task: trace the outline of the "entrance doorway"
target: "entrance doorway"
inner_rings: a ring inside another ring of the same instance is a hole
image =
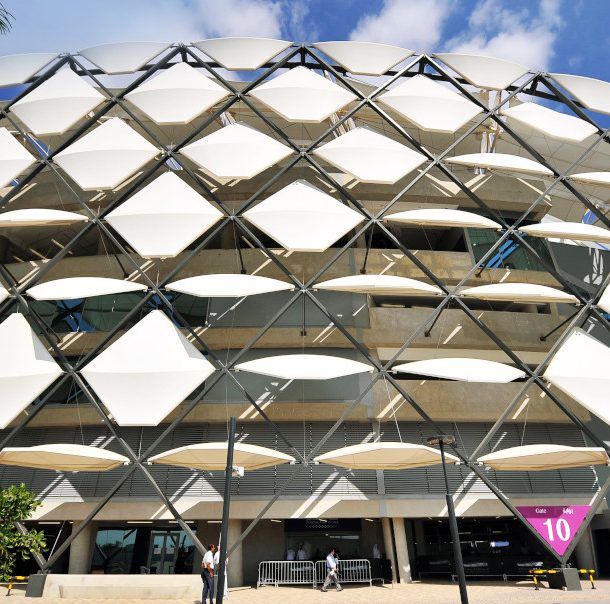
[[[151,574],[185,574],[187,565],[192,567],[192,543],[189,537],[183,531],[165,530],[160,531],[152,531],[151,535],[147,567],[150,569]],[[191,559],[187,560],[190,554]]]

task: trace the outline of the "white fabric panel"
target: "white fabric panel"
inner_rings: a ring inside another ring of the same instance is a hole
[[[28,295],[37,300],[68,300],[79,299],[88,297],[147,290],[147,286],[138,283],[111,278],[93,277],[71,277],[46,282],[35,286],[27,290]]]
[[[140,41],[126,42],[104,44],[80,50],[79,54],[108,74],[131,73],[138,70],[169,47],[170,44],[162,42]]]
[[[548,303],[566,303],[575,304],[579,302],[575,296],[551,287],[527,283],[509,283],[499,283],[467,288],[460,291],[459,295],[466,297],[494,301],[502,301],[543,304]]]
[[[526,74],[530,69],[520,64],[492,57],[477,55],[454,53],[438,53],[434,55],[442,61],[471,84],[480,88],[496,90],[502,90]]]
[[[181,402],[214,372],[214,368],[174,325],[162,311],[156,310],[151,312],[84,367],[81,372],[119,425],[156,426]]]
[[[153,258],[174,257],[192,242],[220,220],[223,214],[183,180],[173,172],[166,172],[147,185],[106,216],[106,220],[142,257]]]
[[[17,227],[40,226],[54,225],[55,226],[66,225],[81,222],[85,222],[88,220],[86,216],[71,212],[60,210],[36,208],[28,209],[13,210],[0,213],[0,227]]]
[[[569,92],[587,108],[601,113],[610,114],[610,83],[605,81],[587,77],[565,74],[550,74],[554,80]]]
[[[608,367],[610,367],[610,348],[580,329],[574,329],[556,352],[543,375],[546,380],[561,390],[605,422],[610,425],[610,401],[608,394],[610,387],[610,377],[608,377]]]
[[[56,53],[27,53],[23,54],[8,55],[0,57],[0,87],[12,86],[22,84],[26,82],[58,56]]]
[[[515,471],[539,471],[586,467],[593,465],[610,465],[610,459],[604,448],[598,447],[578,447],[550,444],[537,444],[514,447],[494,452],[480,457],[477,461],[496,470]]]
[[[241,274],[211,274],[187,278],[167,284],[166,289],[200,297],[240,297],[295,289],[295,285],[275,279],[255,275]]]
[[[404,224],[439,227],[460,228],[479,228],[500,229],[502,228],[500,224],[492,220],[470,212],[460,210],[436,208],[427,208],[425,209],[410,210],[387,215],[384,217],[384,221],[396,222]]]
[[[390,138],[377,133],[365,127],[358,127],[336,138],[314,150],[313,154],[321,157],[333,165],[350,174],[360,181],[369,183],[384,184],[393,184],[409,173],[417,168],[427,160],[425,156]]]
[[[579,241],[589,241],[610,243],[610,230],[593,225],[574,222],[545,222],[542,223],[519,227],[519,231],[537,237],[567,239]]]
[[[227,37],[204,40],[195,42],[192,44],[222,66],[230,70],[245,71],[256,70],[268,62],[278,54],[291,46],[292,42],[274,39],[249,37]]]
[[[288,185],[251,209],[244,212],[243,217],[277,242],[288,251],[324,251],[350,230],[354,228],[364,220],[363,216],[307,182],[300,180]]]
[[[577,117],[556,111],[533,102],[527,102],[501,110],[501,114],[509,118],[509,122],[513,120],[553,138],[573,143],[581,142],[597,132],[597,128],[591,124]]]
[[[9,423],[23,411],[49,386],[61,375],[62,371],[31,328],[26,319],[21,314],[15,313],[10,315],[0,325],[0,342],[4,343],[0,348],[0,428],[4,429]],[[8,341],[11,345],[7,346]]]
[[[161,464],[210,471],[223,471],[226,467],[228,442],[211,442],[184,446],[173,449],[151,457],[148,461],[152,464]],[[243,443],[237,441],[234,445],[233,461],[234,465],[242,467],[249,471],[270,467],[295,461],[294,457],[269,448]]]
[[[235,123],[224,127],[182,148],[180,153],[192,160],[207,173],[217,180],[222,181],[249,179],[276,164],[293,153],[292,149],[271,137],[264,134],[248,125],[240,123]]]
[[[79,139],[54,157],[54,161],[84,190],[101,190],[112,189],[116,187],[159,153],[158,149],[119,118],[113,117]]]
[[[74,444],[45,444],[28,447],[7,447],[0,451],[0,465],[14,466],[41,469],[54,470],[64,472],[95,471],[108,471],[129,463],[129,459],[122,455],[98,447]]]
[[[51,135],[64,133],[85,115],[99,105],[106,97],[99,92],[68,67],[58,72],[20,100],[11,106],[11,110],[35,135]]]
[[[283,379],[323,380],[363,373],[371,373],[375,369],[367,364],[340,357],[326,355],[304,354],[289,354],[261,358],[235,365],[235,369],[239,371],[246,371]]]
[[[228,91],[213,80],[186,63],[182,62],[176,64],[147,81],[124,97],[142,111],[158,124],[183,124],[188,123],[205,111],[229,95]]]
[[[601,186],[610,186],[610,172],[589,172],[587,173],[581,173],[570,175],[569,178],[577,182],[581,182],[587,184],[591,184]]]
[[[444,160],[447,163],[456,165],[478,167],[536,175],[552,175],[553,172],[538,162],[524,157],[501,153],[475,153],[451,157]]]
[[[365,274],[338,278],[318,283],[313,287],[316,289],[370,294],[398,296],[399,295],[409,296],[416,295],[440,295],[443,291],[436,286],[412,279],[398,276],[384,275]]]
[[[373,75],[382,75],[402,61],[413,55],[414,51],[400,47],[384,44],[356,41],[330,41],[316,43],[312,45],[321,51],[352,74]]]
[[[604,289],[604,290],[600,298],[597,303],[597,306],[606,312],[610,313],[610,285]]]
[[[0,129],[0,188],[4,187],[35,162],[35,158],[26,150],[6,128],[2,127]]]
[[[354,94],[305,67],[299,66],[255,87],[249,94],[266,105],[285,119],[289,121],[311,123],[319,123],[357,98]]]
[[[349,446],[335,450],[316,457],[314,461],[329,465],[351,469],[392,470],[410,469],[442,464],[440,451],[436,449],[422,445],[398,442],[375,442]],[[449,453],[445,453],[445,459],[447,463],[454,464],[458,462],[459,458]]]
[[[450,380],[470,382],[507,383],[525,377],[525,372],[502,363],[482,359],[450,357],[451,358],[438,358],[401,364],[393,367],[392,372],[408,373],[427,376]]]
[[[442,133],[454,133],[480,113],[482,109],[470,101],[444,86],[422,75],[418,75],[379,96],[378,100],[398,113],[419,128],[426,131]]]
[[[1,285],[0,286],[0,303],[1,303],[8,298],[10,294],[9,294],[8,290]]]

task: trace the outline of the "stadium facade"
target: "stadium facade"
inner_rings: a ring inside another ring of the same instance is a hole
[[[518,514],[521,506],[594,505],[591,522],[578,535],[570,561],[609,573],[610,515],[605,498],[609,471],[602,465],[532,471],[498,470],[477,461],[485,454],[530,444],[610,449],[607,419],[582,393],[589,387],[603,393],[606,374],[591,375],[605,357],[573,357],[573,385],[562,387],[545,372],[576,333],[606,350],[610,324],[602,299],[607,282],[608,226],[610,84],[582,77],[541,73],[508,61],[463,55],[424,55],[391,46],[350,42],[302,45],[274,40],[232,38],[181,44],[139,42],[98,46],[72,54],[0,57],[1,110],[0,317],[0,486],[24,482],[44,503],[28,526],[46,530],[50,549],[35,562],[54,573],[197,574],[204,545],[218,541],[224,472],[151,463],[149,458],[188,445],[226,442],[229,417],[238,417],[237,442],[265,447],[295,460],[250,471],[234,479],[229,530],[229,585],[255,583],[260,560],[282,560],[302,543],[309,559],[321,555],[332,541],[345,557],[380,559],[378,572],[399,581],[452,572],[443,476],[438,464],[411,469],[363,469],[315,461],[317,456],[352,445],[383,443],[425,444],[428,437],[442,432],[455,436],[461,463],[448,468],[468,574],[515,575],[536,560],[553,560],[553,553]],[[77,460],[75,445],[113,452],[118,462]]]

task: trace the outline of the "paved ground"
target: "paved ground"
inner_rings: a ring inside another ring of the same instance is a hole
[[[326,593],[307,588],[278,587],[280,588],[266,587],[258,590],[251,588],[240,588],[232,589],[227,604],[295,604],[302,602],[309,604],[371,604],[379,601],[385,604],[459,604],[459,592],[456,584],[413,583],[409,585],[377,587],[347,586],[340,594],[333,591]],[[610,602],[610,581],[598,581],[596,590],[591,590],[584,581],[582,592],[563,592],[558,590],[542,589],[536,592],[528,581],[518,584],[490,583],[473,583],[469,585],[468,592],[470,604],[535,604],[539,603],[556,604],[593,604]],[[86,599],[64,599],[42,598],[36,601],[42,604],[110,604],[114,602],[122,604],[140,604],[146,600],[126,600],[118,598],[110,600]],[[18,590],[13,592],[10,600],[4,600],[2,604],[10,604],[11,600],[20,600],[24,594]],[[193,600],[172,600],[172,604],[198,604]],[[0,587],[0,597],[5,596],[6,590]]]

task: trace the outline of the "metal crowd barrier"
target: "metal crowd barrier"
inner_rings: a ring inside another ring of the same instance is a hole
[[[371,569],[369,560],[365,559],[340,559],[338,565],[338,579],[339,583],[355,583],[359,582],[372,584]],[[314,586],[318,583],[323,584],[327,575],[326,560],[318,560],[315,566],[315,581]]]
[[[264,561],[259,563],[257,588],[267,585],[275,585],[273,586],[292,584],[310,584],[315,588],[315,572],[314,563],[310,561]]]

